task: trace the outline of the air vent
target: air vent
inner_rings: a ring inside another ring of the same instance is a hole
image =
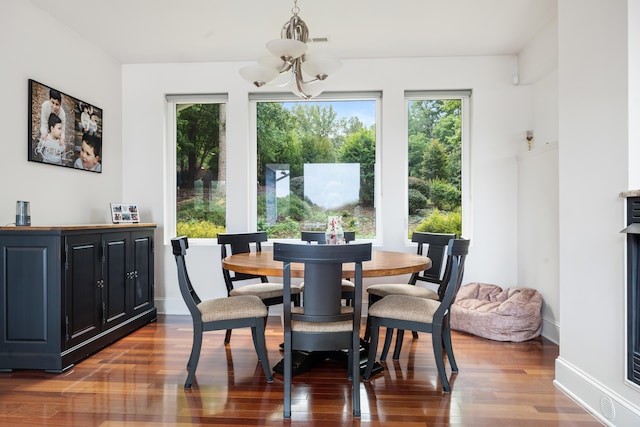
[[[600,401],[600,407],[602,414],[606,419],[611,420],[615,419],[615,407],[612,399],[608,396],[601,396]]]
[[[308,39],[308,42],[315,43],[327,43],[329,40],[330,39],[326,36],[322,36],[324,37],[313,37]]]

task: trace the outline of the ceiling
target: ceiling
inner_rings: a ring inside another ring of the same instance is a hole
[[[461,56],[474,55],[502,55],[517,54],[537,33],[555,19],[558,0],[298,0],[299,16],[307,23],[312,38],[328,37],[328,42],[315,45],[343,59],[394,57]],[[29,0],[34,4],[123,63],[207,62],[212,61],[253,61],[268,53],[264,45],[269,40],[280,37],[280,28],[292,15],[293,0]]]

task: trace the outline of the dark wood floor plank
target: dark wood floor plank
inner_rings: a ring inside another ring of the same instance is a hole
[[[452,386],[451,394],[442,393],[434,363],[430,336],[422,333],[417,341],[407,336],[400,361],[386,361],[384,372],[361,384],[362,418],[354,420],[351,414],[351,386],[342,363],[330,360],[322,362],[311,371],[294,378],[291,421],[282,419],[283,385],[281,376],[276,375],[274,383],[268,384],[258,362],[248,330],[235,330],[229,346],[223,344],[223,332],[206,333],[200,362],[192,391],[183,389],[192,337],[190,318],[186,316],[160,316],[158,322],[146,326],[81,362],[65,373],[53,374],[30,370],[0,373],[0,426],[89,426],[112,427],[216,425],[221,426],[320,426],[335,427],[349,425],[394,427],[429,426],[515,426],[519,427],[562,426],[590,427],[603,425],[553,385],[555,360],[559,347],[542,338],[522,343],[496,342],[461,333],[454,333],[453,341],[460,372],[452,375],[447,364]],[[278,345],[283,341],[279,318],[269,318],[266,334],[269,357],[272,366],[282,358]]]

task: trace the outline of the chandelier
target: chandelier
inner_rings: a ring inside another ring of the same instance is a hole
[[[297,4],[297,0],[294,0],[294,5],[291,11],[293,15],[283,26],[281,32],[281,38],[269,41],[266,46],[273,56],[266,56],[259,59],[255,65],[246,66],[239,70],[241,76],[259,88],[265,85],[287,87],[295,94],[304,99],[309,99],[320,94],[324,89],[325,79],[339,69],[341,65],[340,60],[326,53],[319,53],[307,54],[307,44],[309,32],[307,25],[298,15],[300,10]]]

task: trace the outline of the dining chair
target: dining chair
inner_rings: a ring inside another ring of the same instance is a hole
[[[283,317],[284,339],[284,418],[291,418],[292,363],[294,350],[306,352],[348,350],[348,362],[347,375],[352,381],[352,407],[354,416],[359,417],[361,412],[359,383],[360,373],[360,333],[362,294],[362,262],[371,259],[371,243],[343,245],[312,245],[281,243],[274,243],[273,260],[283,261],[284,303]],[[305,295],[303,307],[292,307],[290,302],[292,295],[290,291],[291,275],[291,263],[304,263]],[[354,291],[353,306],[342,306],[341,299],[342,263],[355,263]]]
[[[443,296],[450,268],[447,261],[447,246],[450,240],[457,238],[455,233],[412,232],[412,242],[417,244],[417,255],[424,255],[424,247],[427,246],[426,256],[431,260],[431,267],[426,271],[411,274],[408,284],[393,283],[389,284],[377,284],[367,287],[369,307],[377,301],[388,295],[406,295],[438,300]],[[393,330],[388,328],[381,360],[385,360],[392,340]],[[364,340],[368,341],[370,333],[370,322],[367,318]],[[396,339],[396,346],[394,352],[393,359],[397,361],[401,348]],[[415,285],[418,281],[431,284],[437,290]],[[417,331],[412,331],[414,338],[418,338]]]
[[[451,339],[451,331],[449,321],[451,306],[460,287],[463,279],[465,260],[469,250],[470,239],[452,239],[448,245],[448,255],[451,260],[451,272],[441,301],[420,297],[404,295],[390,295],[386,296],[369,307],[368,315],[371,320],[371,332],[367,365],[363,377],[366,381],[370,379],[376,356],[380,327],[393,328],[400,330],[410,330],[431,333],[435,361],[444,392],[450,392],[451,388],[445,372],[443,356],[443,347],[447,354],[452,372],[458,372],[458,367],[455,360]],[[400,334],[397,339],[402,339]]]
[[[326,244],[326,237],[324,231],[301,231],[301,240],[310,243]],[[344,231],[344,239],[347,244],[355,240],[355,231]]]
[[[227,290],[228,296],[254,295],[260,298],[267,307],[283,303],[283,283],[270,282],[266,276],[233,272],[222,267],[223,276]],[[253,246],[253,251],[262,252],[262,244],[268,240],[266,232],[250,232],[248,233],[218,233],[217,240],[221,247],[221,260],[231,255],[251,252]],[[301,289],[298,285],[291,285],[291,292],[294,296],[292,299],[295,305],[299,306]],[[225,343],[229,343],[231,336],[231,329],[228,329],[225,338]],[[234,285],[239,282],[249,283],[237,287]],[[261,283],[254,283],[259,279]]]
[[[321,231],[301,231],[301,240],[306,242],[309,244],[315,243],[320,244],[326,244],[325,232]],[[342,299],[345,300],[346,305],[351,305],[353,299],[354,287],[353,283],[347,279],[342,279]],[[355,240],[355,231],[344,231],[344,239],[347,244]],[[302,293],[304,290],[304,281],[300,285]]]
[[[204,331],[224,330],[250,326],[255,349],[262,366],[267,381],[272,382],[273,380],[265,343],[265,322],[268,314],[267,308],[258,296],[246,295],[206,300],[201,300],[192,285],[187,270],[185,258],[188,247],[188,239],[184,236],[171,239],[172,247],[176,262],[179,287],[184,301],[191,315],[193,323],[193,340],[192,349],[187,363],[188,375],[183,388],[191,388],[200,356]]]

